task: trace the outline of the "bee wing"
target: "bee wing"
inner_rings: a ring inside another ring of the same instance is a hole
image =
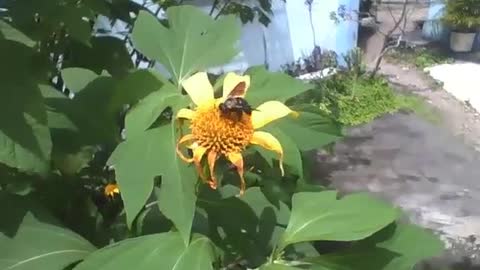
[[[229,94],[228,97],[234,97],[243,96],[245,95],[246,87],[246,83],[244,82],[239,82]]]

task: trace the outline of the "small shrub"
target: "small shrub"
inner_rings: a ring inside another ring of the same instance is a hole
[[[442,20],[454,30],[461,32],[476,32],[480,26],[480,0],[449,0],[447,2],[445,14]]]
[[[402,109],[412,112],[432,123],[439,123],[441,120],[437,113],[429,106],[425,104],[424,100],[417,96],[412,94],[400,94],[395,92],[384,78],[380,77],[370,78],[366,76],[358,76],[351,72],[342,72],[328,78],[316,81],[317,87],[295,99],[294,103],[312,103],[318,106],[319,110],[344,125],[349,126],[353,126],[367,123],[385,114],[395,112]]]
[[[319,46],[316,46],[310,55],[307,55],[293,62],[286,64],[282,66],[283,71],[289,75],[295,77],[305,74],[310,73],[332,67],[336,67],[338,65],[337,60],[337,56],[335,52],[327,50],[323,51]]]
[[[412,65],[419,69],[423,70],[424,68],[440,64],[449,63],[453,63],[453,58],[449,57],[445,54],[439,51],[432,48],[418,47],[414,48],[398,48],[390,52],[387,56],[390,61],[400,63]]]
[[[442,120],[440,115],[436,109],[431,106],[427,105],[425,101],[420,97],[415,95],[409,94],[397,94],[396,99],[397,107],[400,109],[404,109],[410,111],[414,113],[420,117],[434,124],[440,124]]]
[[[385,80],[379,77],[372,78],[360,77],[356,79],[352,78],[349,74],[343,74],[338,76],[334,76],[324,81],[317,82],[318,86],[318,90],[321,94],[317,100],[321,110],[330,115],[344,125],[351,126],[369,122],[386,113],[392,112],[397,110],[395,95]]]

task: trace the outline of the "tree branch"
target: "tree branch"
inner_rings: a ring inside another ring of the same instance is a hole
[[[375,64],[371,74],[371,77],[375,77],[379,69],[384,56],[390,50],[399,46],[402,39],[403,39],[404,33],[404,29],[402,29],[401,33],[399,36],[395,45],[389,45],[389,39],[395,31],[399,28],[401,23],[405,20],[404,26],[405,24],[406,26],[406,21],[405,17],[407,13],[407,10],[408,0],[404,0],[400,17],[397,21],[394,17],[394,21],[395,23],[394,25],[384,36],[382,48],[379,54],[376,58],[374,62],[375,62]],[[392,16],[393,18],[393,14],[391,12]]]
[[[219,0],[214,0],[214,1],[211,8],[209,12],[209,15],[212,16],[214,11],[218,5],[219,4]]]
[[[222,13],[225,9],[230,3],[230,2],[231,1],[227,0],[225,3],[214,18],[215,20],[219,18]]]

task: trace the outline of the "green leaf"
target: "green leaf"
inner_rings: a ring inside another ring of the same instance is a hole
[[[48,100],[56,105],[58,111],[66,113],[80,129],[82,133],[82,141],[87,144],[110,143],[115,144],[120,138],[120,130],[119,121],[125,105],[135,103],[150,93],[161,88],[163,84],[150,70],[138,70],[130,73],[121,79],[117,79],[112,77],[103,75],[99,76],[88,84],[76,94],[73,100],[62,100],[57,97]],[[84,78],[83,72],[77,73],[77,78]]]
[[[396,224],[395,230],[389,238],[377,243],[377,246],[391,251],[400,254],[401,256],[395,258],[383,269],[388,270],[411,270],[419,261],[441,255],[445,248],[443,242],[431,232],[416,225],[410,224]]]
[[[61,74],[64,81],[69,90],[76,93],[84,88],[90,83],[95,80],[98,76],[96,73],[88,69],[72,67],[73,68],[66,68],[61,71]]]
[[[296,118],[286,117],[270,124],[279,128],[279,129],[293,140],[301,151],[307,151],[317,149],[339,140],[342,136],[342,131],[340,126],[328,118],[322,115],[303,111],[299,111],[299,116]]]
[[[285,102],[289,99],[312,88],[313,86],[292,77],[282,72],[269,72],[263,67],[252,67],[245,73],[251,76],[251,84],[246,96],[247,101],[253,106],[255,107],[267,101],[274,100]]]
[[[190,167],[178,158],[175,149],[176,141],[173,131],[173,125],[168,124],[160,127],[148,130],[129,139],[117,146],[107,164],[114,166],[122,197],[124,201],[129,227],[152,193],[154,177],[161,175],[162,179],[161,190],[157,194],[160,209],[164,215],[172,221],[184,238],[185,243],[189,241],[191,228],[195,209],[196,198],[194,186],[197,178]]]
[[[0,106],[1,110],[0,121],[0,162],[25,172],[44,174],[48,171],[52,144],[47,123],[47,115],[37,80],[37,76],[43,77],[44,70],[35,61],[35,52],[30,48],[20,43],[8,40],[0,42],[0,84]]]
[[[125,77],[120,80],[116,83],[115,92],[111,99],[110,103],[108,105],[109,111],[114,112],[118,111],[124,104],[134,104],[149,94],[162,88],[165,90],[164,83],[160,77],[152,70],[136,70],[130,73]]]
[[[198,177],[194,172],[192,167],[188,165],[179,158],[175,150],[176,143],[175,124],[162,126],[158,128],[160,136],[155,139],[162,142],[161,158],[163,165],[161,166],[162,172],[162,181],[160,191],[156,193],[158,200],[158,205],[163,214],[172,221],[184,239],[185,243],[188,243],[195,213],[196,200],[195,185],[197,182]]]
[[[302,159],[299,150],[294,141],[288,137],[281,129],[270,126],[265,128],[265,130],[273,135],[278,139],[282,146],[284,154],[284,159],[283,163],[293,169],[293,172],[301,178],[303,178],[303,171]],[[278,155],[274,152],[264,149],[258,146],[256,148],[263,158],[272,166],[271,160],[274,159],[278,160]]]
[[[18,82],[16,85],[2,85],[2,90],[0,93],[0,107],[2,111],[0,115],[0,145],[2,145],[0,152],[0,162],[25,172],[44,174],[48,171],[52,144],[49,130],[47,124],[47,116],[41,95],[36,85]]]
[[[179,233],[173,233],[166,233],[149,235],[122,241],[102,249],[87,257],[84,261],[74,268],[74,270],[88,270],[95,269],[110,270],[127,269],[148,270],[152,269],[173,270],[213,270],[212,263],[215,259],[215,252],[214,247],[210,240],[203,236],[196,236],[188,246],[185,246],[182,237]]]
[[[121,39],[109,36],[102,36],[100,37],[92,37],[90,41],[91,46],[88,46],[83,43],[73,41],[69,48],[69,57],[63,60],[63,67],[80,67],[92,70],[99,75],[104,70],[106,70],[115,77],[119,77],[127,75],[129,70],[134,67],[130,56],[125,46],[125,42]]]
[[[389,263],[399,255],[386,249],[375,247],[366,249],[362,248],[353,249],[338,253],[328,254],[304,260],[304,261],[314,264],[308,269],[319,270],[384,270]]]
[[[199,206],[203,208],[207,212],[210,229],[210,235],[217,245],[223,248],[226,252],[225,261],[233,260],[239,254],[248,260],[251,265],[259,265],[263,263],[271,252],[273,247],[281,236],[283,230],[282,225],[287,224],[289,217],[289,209],[285,204],[280,202],[277,207],[269,201],[262,192],[259,187],[254,187],[246,190],[244,196],[240,198],[236,197],[221,198],[219,194],[215,193],[218,197],[212,194],[208,194],[212,197],[199,199]],[[232,188],[232,194],[238,194],[238,188]],[[227,185],[221,189],[226,189]]]
[[[81,42],[88,44],[91,34],[91,28],[89,22],[83,18],[94,19],[95,15],[93,11],[82,3],[76,3],[75,1],[59,2],[52,1],[47,3],[33,2],[26,0],[17,0],[9,7],[7,6],[8,13],[12,19],[12,24],[24,33],[34,40],[44,40],[55,32],[57,35],[66,34],[59,30],[64,29],[67,34],[72,38]],[[36,17],[41,20],[35,22]]]
[[[171,145],[163,141],[161,129],[151,129],[131,139],[128,139],[118,145],[108,160],[107,164],[114,167],[117,181],[119,185],[125,208],[128,226],[130,226],[138,213],[142,208],[151,194],[153,187],[154,176],[158,176],[163,172],[161,167],[164,160],[166,148]]]
[[[260,270],[299,270],[303,268],[299,268],[282,264],[267,264],[260,267]]]
[[[107,142],[112,143],[119,139],[119,128],[117,122],[117,114],[110,109],[112,98],[116,93],[115,89],[116,83],[112,77],[104,76],[100,76],[91,82],[83,89],[76,94],[72,101],[71,108],[66,109],[70,111],[75,123],[82,129],[83,140],[91,144],[100,142],[104,143]]]
[[[36,43],[32,40],[30,38],[14,27],[2,20],[0,20],[0,40],[3,39],[15,41],[23,44],[29,47],[33,47]]]
[[[238,53],[235,46],[240,36],[240,26],[234,16],[223,16],[216,21],[198,8],[186,5],[178,7],[172,7],[167,10],[169,28],[164,27],[157,18],[145,11],[141,11],[136,21],[132,34],[133,43],[142,53],[151,59],[155,59],[165,66],[169,72],[177,86],[180,82],[194,73],[200,71],[227,63]]]
[[[349,195],[337,201],[337,191],[326,191],[324,192],[305,192],[294,194],[292,201],[292,212],[290,221],[279,245],[281,249],[290,244],[300,242],[317,240],[340,241],[351,241],[363,239],[371,235],[390,224],[397,218],[398,214],[397,210],[391,206],[366,194],[361,193]]]
[[[70,264],[82,259],[95,250],[95,247],[78,235],[66,229],[48,224],[39,222],[31,213],[27,213],[21,225],[13,238],[8,237],[4,234],[0,234],[0,269],[16,270],[43,269],[62,270]]]
[[[151,93],[132,107],[126,116],[125,123],[127,138],[130,138],[147,130],[158,118],[167,107],[172,106],[175,111],[182,107],[187,107],[187,98],[183,98],[175,89],[172,90],[170,85],[161,88],[159,91],[155,91]]]

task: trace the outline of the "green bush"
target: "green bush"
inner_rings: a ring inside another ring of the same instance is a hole
[[[320,111],[329,116],[343,125],[348,126],[352,126],[367,123],[387,113],[395,112],[401,109],[409,111],[414,113],[428,121],[436,124],[442,121],[438,115],[431,107],[426,105],[423,99],[413,94],[403,94],[397,93],[392,89],[384,78],[380,77],[371,78],[366,76],[358,76],[351,72],[342,72],[328,78],[316,81],[315,88],[307,92],[300,97],[296,98],[295,103],[308,103],[313,104],[318,107]]]
[[[400,63],[412,65],[422,70],[427,67],[428,67],[440,64],[451,63],[455,60],[437,49],[421,47],[415,48],[398,48],[390,52],[387,56],[390,61],[396,63],[400,62]]]
[[[480,0],[449,0],[447,2],[445,14],[443,18],[444,22],[450,26],[455,30],[463,32],[476,32],[480,26]]]
[[[344,125],[351,126],[369,122],[383,114],[396,111],[398,108],[396,101],[396,95],[389,86],[386,80],[379,77],[372,78],[362,77],[356,78],[349,73],[339,73],[327,79],[316,82],[317,88],[310,93],[310,102],[316,103],[323,112],[331,116]]]

